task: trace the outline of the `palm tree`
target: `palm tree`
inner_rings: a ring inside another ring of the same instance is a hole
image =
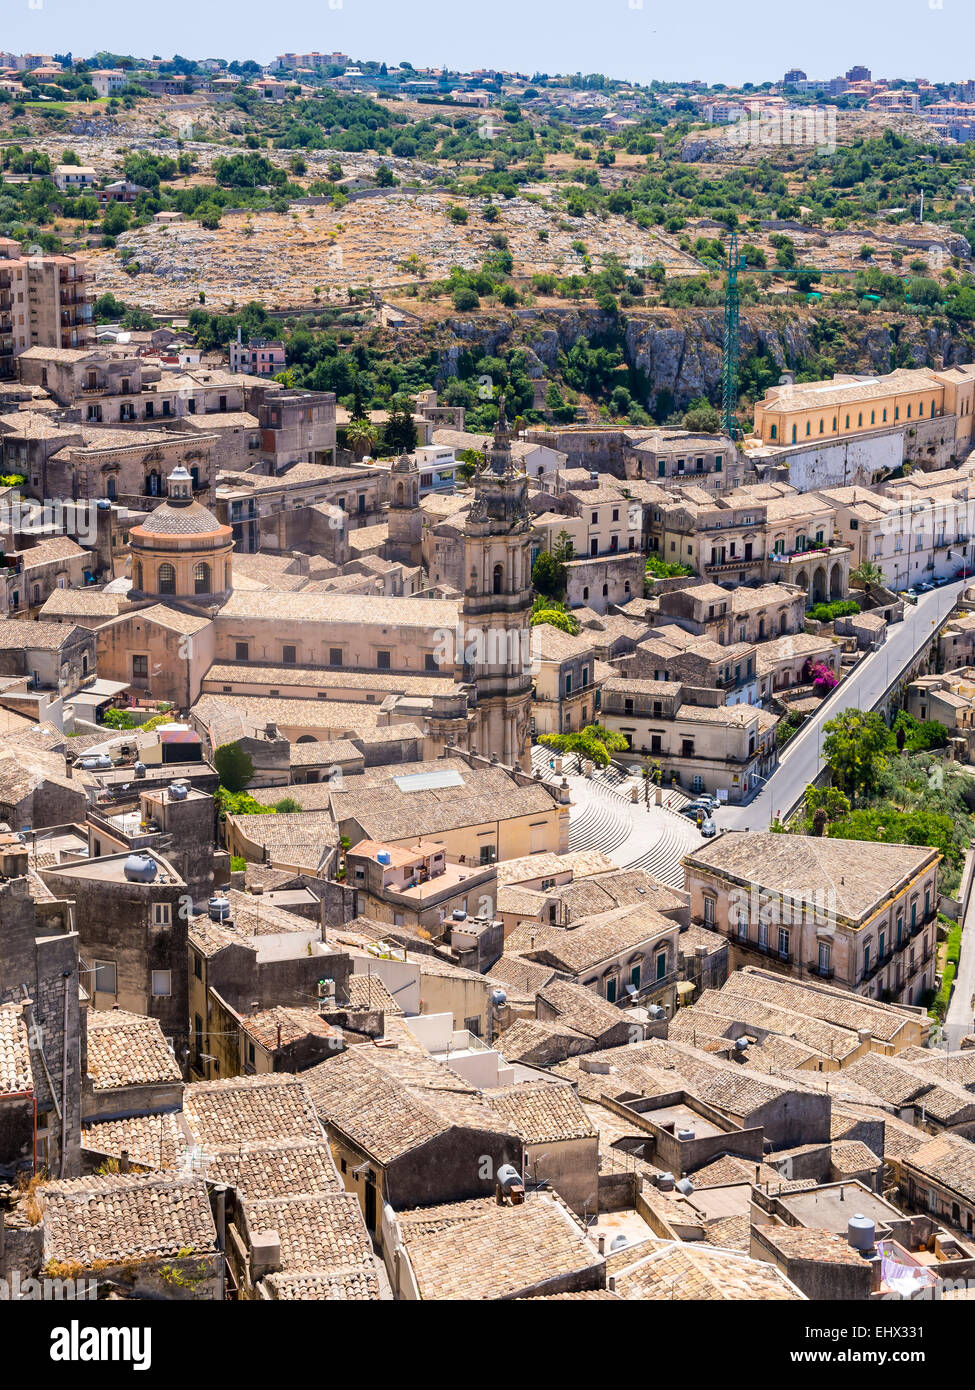
[[[360,417],[351,419],[346,429],[346,436],[347,442],[354,454],[360,457],[372,452],[378,440],[378,430],[367,419]]]
[[[865,588],[871,585],[882,585],[885,581],[884,573],[881,567],[872,561],[864,561],[850,573],[850,581]]]

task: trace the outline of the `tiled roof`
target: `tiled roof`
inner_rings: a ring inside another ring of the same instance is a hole
[[[353,1194],[342,1191],[327,1194],[286,1196],[243,1203],[248,1232],[253,1234],[270,1230],[277,1231],[281,1246],[281,1271],[286,1273],[290,1270],[300,1272],[329,1269],[350,1269],[374,1273],[372,1246],[363,1222],[357,1198]]]
[[[384,981],[376,974],[351,974],[348,979],[347,985],[350,1006],[359,1009],[380,1009],[385,1013],[402,1014],[403,1010],[389,990]]]
[[[383,841],[443,833],[451,829],[496,822],[500,814],[505,819],[554,811],[556,803],[542,784],[518,785],[512,776],[499,768],[465,769],[462,774],[462,785],[405,791],[391,778],[375,787],[358,789],[353,778],[346,779],[343,790],[335,792],[332,799],[333,814],[340,823],[355,819],[368,838]]]
[[[184,1250],[200,1255],[216,1251],[216,1233],[206,1186],[202,1179],[129,1174],[49,1182],[41,1190],[44,1219],[44,1253],[47,1260],[79,1262],[86,1266],[103,1259],[123,1263],[131,1259],[175,1255]]]
[[[622,952],[633,950],[666,934],[677,933],[677,924],[650,907],[631,906],[618,908],[582,920],[570,930],[539,928],[534,948],[519,935],[517,948],[571,974],[579,974]],[[509,937],[509,947],[514,944]]]
[[[310,1097],[302,1081],[296,1077],[274,1074],[191,1084],[184,1090],[184,1114],[196,1141],[206,1149],[226,1148],[239,1143],[265,1143],[278,1139],[321,1139],[321,1129]]]
[[[864,1142],[856,1140],[841,1140],[832,1142],[830,1150],[832,1166],[840,1173],[854,1174],[867,1169],[876,1169],[882,1161]]]
[[[517,1207],[501,1207],[490,1198],[398,1213],[397,1221],[421,1298],[444,1300],[491,1300],[508,1298],[557,1278],[585,1274],[596,1288],[603,1284],[603,1260],[575,1218],[555,1196],[539,1192]]]
[[[181,1073],[157,1020],[119,1010],[92,1010],[88,1016],[88,1071],[96,1091],[147,1084],[180,1082]]]
[[[336,1193],[344,1190],[335,1168],[327,1143],[321,1139],[282,1140],[265,1144],[256,1143],[216,1150],[208,1164],[207,1175],[210,1180],[220,1180],[233,1186],[243,1199],[262,1200],[298,1194]]]
[[[484,1093],[485,1100],[527,1144],[534,1144],[596,1138],[597,1132],[571,1087],[561,1082],[537,1081],[490,1089]]]
[[[313,1009],[287,1006],[276,1006],[243,1017],[240,1026],[242,1033],[270,1052],[297,1042],[311,1035],[332,1039],[337,1049],[341,1046],[341,1034]]]
[[[615,1291],[624,1299],[637,1300],[776,1301],[802,1299],[803,1295],[772,1265],[753,1260],[740,1253],[717,1249],[705,1244],[679,1244],[675,1243],[654,1252],[616,1277]]]
[[[27,1029],[19,1005],[0,1005],[0,1096],[32,1090],[33,1086]]]
[[[188,1127],[179,1112],[168,1111],[160,1114],[136,1115],[114,1120],[96,1121],[85,1126],[82,1132],[82,1148],[96,1154],[104,1154],[118,1159],[125,1151],[131,1163],[153,1169],[180,1170],[191,1142]]]
[[[923,1177],[928,1177],[933,1181],[956,1193],[969,1203],[975,1202],[975,1143],[958,1135],[942,1134],[922,1145],[906,1158],[906,1163]]]
[[[765,1241],[775,1250],[787,1258],[817,1261],[823,1263],[862,1266],[864,1257],[851,1247],[844,1237],[834,1232],[822,1228],[763,1225],[761,1229]]]
[[[599,850],[581,850],[558,854],[548,852],[500,861],[496,865],[498,884],[516,884],[546,877],[553,877],[560,873],[571,871],[575,879],[617,870],[617,864]]]
[[[556,1011],[560,1021],[595,1040],[610,1030],[616,1028],[624,1021],[619,1010],[592,990],[561,980],[555,979],[538,990],[537,998]]]
[[[291,1301],[374,1301],[380,1298],[379,1280],[375,1272],[363,1267],[328,1270],[308,1270],[297,1273],[273,1273],[264,1282],[273,1298]]]
[[[865,856],[860,842],[824,837],[773,834],[768,832],[727,832],[686,856],[683,862],[692,870],[710,870],[746,884],[754,883],[770,891],[793,893],[801,886],[813,884],[835,893],[837,913],[854,921],[873,912],[893,890],[922,870],[922,866],[936,859],[937,852],[929,847],[878,843]]]
[[[748,998],[823,1020],[851,1031],[868,1030],[873,1038],[893,1043],[909,1022],[916,1021],[901,1010],[847,991],[833,988],[818,983],[813,986],[787,979],[753,967],[748,967],[732,973],[724,988]],[[795,837],[773,836],[778,839]]]
[[[336,1127],[379,1163],[388,1163],[455,1126],[497,1133],[510,1133],[510,1127],[482,1100],[477,1092],[453,1073],[422,1052],[377,1048],[363,1044],[302,1073],[323,1125]]]

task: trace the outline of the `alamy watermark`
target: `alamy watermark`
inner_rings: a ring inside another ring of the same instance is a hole
[[[481,628],[467,627],[460,621],[454,630],[438,629],[434,634],[433,660],[438,668],[446,669],[463,664],[475,667],[500,666],[519,669],[522,674],[538,674],[541,667],[541,632],[539,628]]]
[[[796,146],[814,148],[823,153],[834,153],[837,148],[837,116],[835,107],[787,107],[779,109],[762,109],[743,114],[728,130],[728,142],[739,147],[783,147]]]

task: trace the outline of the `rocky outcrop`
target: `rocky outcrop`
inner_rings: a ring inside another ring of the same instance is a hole
[[[460,352],[478,343],[489,354],[524,346],[547,374],[557,375],[559,354],[568,351],[580,338],[597,339],[619,334],[627,364],[645,378],[648,405],[662,392],[669,392],[678,410],[699,396],[717,400],[720,394],[724,313],[721,309],[647,310],[621,313],[618,319],[597,309],[576,306],[447,319],[443,327],[449,341],[442,349],[439,386],[456,374]],[[742,310],[740,321],[741,357],[761,351],[782,371],[795,371],[812,362],[821,350],[834,359],[839,372],[885,373],[897,366],[941,368],[972,360],[970,345],[945,325],[908,318],[866,323],[859,313],[829,315],[829,322],[838,326],[827,347],[820,346],[816,311],[785,309]]]

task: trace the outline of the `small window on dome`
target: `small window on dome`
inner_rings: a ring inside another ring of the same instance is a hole
[[[165,563],[159,566],[158,573],[158,593],[163,594],[171,595],[176,593],[176,574],[175,569],[172,564]]]

